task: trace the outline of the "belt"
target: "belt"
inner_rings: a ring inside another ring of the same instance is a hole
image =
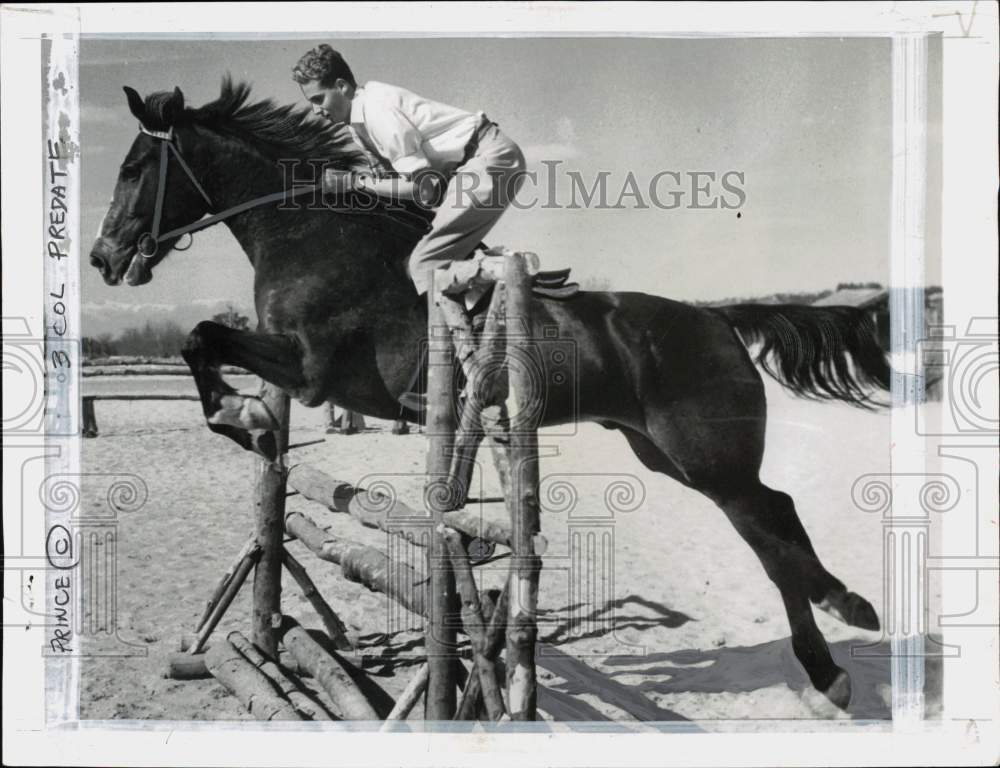
[[[480,124],[473,133],[466,145],[463,157],[458,165],[463,165],[469,161],[475,154],[478,149],[479,144],[489,130],[496,125],[483,114]]]

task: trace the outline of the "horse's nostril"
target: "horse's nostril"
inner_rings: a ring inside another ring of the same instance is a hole
[[[105,269],[105,264],[103,260],[97,255],[92,253],[90,256],[90,264],[95,267],[101,269]]]

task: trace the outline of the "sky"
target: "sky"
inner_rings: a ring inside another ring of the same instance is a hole
[[[572,267],[578,280],[691,301],[831,288],[844,281],[888,281],[891,174],[891,67],[889,39],[439,38],[323,40],[192,41],[84,39],[80,55],[83,233],[95,233],[112,191],[119,166],[137,131],[121,89],[128,84],[143,94],[180,87],[189,106],[215,99],[224,73],[252,82],[255,94],[284,103],[304,102],[289,72],[301,53],[324,41],[341,51],[359,80],[387,81],[456,107],[485,111],[525,152],[530,170],[540,171],[539,185],[526,184],[518,198],[525,210],[507,210],[487,242],[537,252],[546,268]],[[252,272],[245,257],[223,224],[197,235],[192,249],[168,256],[146,287],[105,286],[94,268],[82,267],[83,327],[88,336],[163,316],[194,320],[227,301],[249,311],[252,306]],[[633,174],[645,209],[634,196],[623,198],[621,209],[528,207],[531,197],[546,197],[544,161],[558,162],[555,195],[560,202],[570,201],[572,171],[589,185],[604,171],[611,205]],[[742,172],[745,200],[738,209],[692,209],[690,172]],[[684,190],[683,206],[669,211],[655,206],[649,195],[649,182],[662,171],[680,172],[682,185],[660,176],[659,199],[667,203],[670,189]],[[937,257],[929,245],[928,263]]]

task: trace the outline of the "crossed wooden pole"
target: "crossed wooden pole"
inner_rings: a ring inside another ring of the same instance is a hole
[[[540,382],[530,380],[538,366],[510,364],[535,355],[530,336],[530,279],[523,254],[507,253],[503,265],[504,278],[495,287],[485,326],[478,340],[454,301],[434,290],[429,293],[427,457],[423,512],[392,498],[339,481],[308,464],[287,461],[289,400],[284,392],[266,384],[260,396],[282,426],[276,434],[280,455],[274,462],[259,459],[255,493],[255,530],[215,587],[192,636],[182,639],[181,652],[171,655],[167,674],[179,678],[211,674],[232,691],[255,717],[266,719],[386,719],[385,727],[406,718],[423,695],[425,719],[535,720],[537,692],[535,661],[537,598],[544,540],[539,530],[537,417]],[[365,694],[365,673],[351,657],[356,639],[319,592],[304,566],[285,548],[285,536],[295,538],[320,559],[339,565],[343,576],[384,594],[417,615],[425,616],[425,660],[388,713]],[[466,445],[477,425],[486,431],[509,515],[509,526],[487,521],[467,509],[456,509],[456,445]],[[334,512],[351,516],[363,524],[417,544],[426,542],[427,578],[376,549],[332,535],[300,511],[285,512],[289,490]],[[511,553],[508,580],[500,593],[483,593],[477,587],[467,547],[474,538],[509,547]],[[208,640],[252,571],[254,575],[250,639],[235,631],[209,649]],[[326,635],[307,631],[281,608],[281,571],[287,570],[321,619]],[[295,676],[311,675],[330,698],[330,711],[305,694]],[[471,644],[472,669],[467,676],[459,655],[459,628]],[[465,371],[466,384],[461,394],[454,389],[456,363]],[[506,679],[498,679],[499,657],[505,648]],[[507,365],[493,366],[498,354],[506,355]]]

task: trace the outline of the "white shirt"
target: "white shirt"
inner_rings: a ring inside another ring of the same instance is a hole
[[[387,159],[398,173],[410,174],[428,167],[449,175],[463,158],[467,144],[483,118],[483,113],[473,113],[424,98],[405,89],[376,81],[370,81],[356,90],[351,109],[351,123],[363,123],[376,150]]]

